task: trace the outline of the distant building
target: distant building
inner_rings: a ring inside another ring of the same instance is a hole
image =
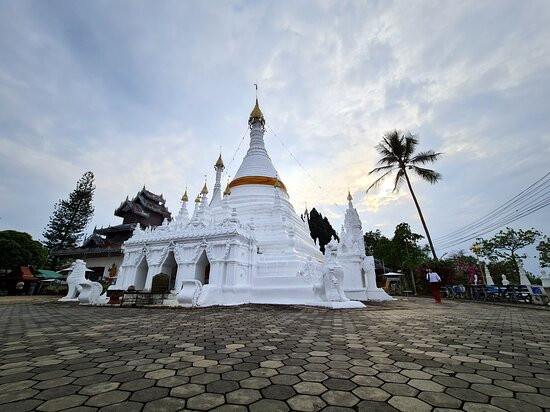
[[[171,221],[171,214],[166,207],[164,198],[149,191],[144,186],[133,199],[126,198],[114,212],[114,215],[123,218],[122,224],[101,228],[95,228],[92,234],[86,238],[80,247],[58,251],[53,254],[61,258],[82,259],[86,261],[86,266],[95,272],[87,274],[88,279],[96,281],[110,276],[114,277],[118,271],[123,258],[122,244],[131,237],[134,230],[138,224],[143,229],[162,225],[165,220]]]

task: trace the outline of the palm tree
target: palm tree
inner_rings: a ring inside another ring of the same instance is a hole
[[[407,170],[412,171],[425,180],[432,184],[436,183],[441,179],[441,175],[437,172],[433,170],[424,168],[418,166],[435,162],[440,157],[441,153],[437,153],[432,150],[421,152],[415,155],[415,149],[418,144],[418,137],[408,132],[406,135],[401,133],[397,130],[385,134],[382,141],[375,147],[382,157],[377,163],[379,166],[372,170],[369,174],[384,172],[367,190],[367,194],[370,189],[377,187],[391,172],[397,171],[395,178],[393,192],[398,191],[403,181],[406,181],[411,194],[417,209],[429,243],[433,256],[437,261],[437,256],[425,221],[408,175]]]

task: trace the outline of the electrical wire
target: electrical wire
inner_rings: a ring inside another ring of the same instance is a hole
[[[435,239],[434,240],[435,243],[446,243],[450,240],[456,239],[457,236],[461,236],[470,232],[474,229],[478,229],[480,225],[488,224],[495,219],[499,218],[503,214],[509,212],[511,208],[515,208],[532,201],[532,197],[549,187],[550,181],[550,171],[542,177],[512,198],[503,204],[479,219],[471,223],[448,234]]]

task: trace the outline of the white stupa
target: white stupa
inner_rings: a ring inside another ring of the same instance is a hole
[[[338,249],[335,243],[331,246],[331,257],[327,261],[311,237],[307,221],[300,218],[289,201],[289,196],[266,150],[264,142],[265,120],[257,101],[249,117],[250,146],[235,176],[221,194],[221,176],[224,166],[221,155],[215,164],[216,180],[210,203],[206,183],[196,199],[193,214],[189,217],[187,207],[188,198],[187,189],[182,199],[182,207],[176,219],[157,228],[147,228],[144,232],[138,225],[132,237],[123,244],[124,258],[115,284],[110,289],[126,290],[130,285],[139,290],[151,290],[154,276],[162,273],[170,276],[170,286],[177,296],[177,304],[187,306],[231,305],[249,303],[300,304],[341,308],[363,307],[362,302],[350,300],[340,292],[350,285],[351,298],[366,300],[368,285],[374,278],[374,264],[371,268],[365,258],[364,246],[358,244],[360,235],[362,243],[361,222],[357,230],[356,220],[346,217],[346,227],[353,237],[353,250]],[[341,252],[345,257],[345,262],[338,259]],[[372,275],[366,276],[365,269],[372,270]]]

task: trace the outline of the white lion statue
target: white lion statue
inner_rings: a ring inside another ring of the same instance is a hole
[[[343,289],[344,271],[337,258],[337,241],[333,238],[325,247],[325,262],[321,269],[321,275],[320,282],[314,285],[315,293],[319,295],[323,301],[346,302],[350,301],[345,294]]]
[[[102,304],[107,303],[108,299],[105,294],[101,295],[102,287],[100,283],[88,280],[85,276],[86,271],[90,271],[83,260],[78,259],[71,265],[71,271],[67,278],[68,290],[67,295],[58,301],[77,301],[81,303],[92,304]]]
[[[78,259],[71,265],[71,271],[66,280],[68,285],[68,294],[58,301],[78,301],[78,296],[82,289],[79,283],[90,282],[85,278],[85,274],[87,270],[84,260]]]

